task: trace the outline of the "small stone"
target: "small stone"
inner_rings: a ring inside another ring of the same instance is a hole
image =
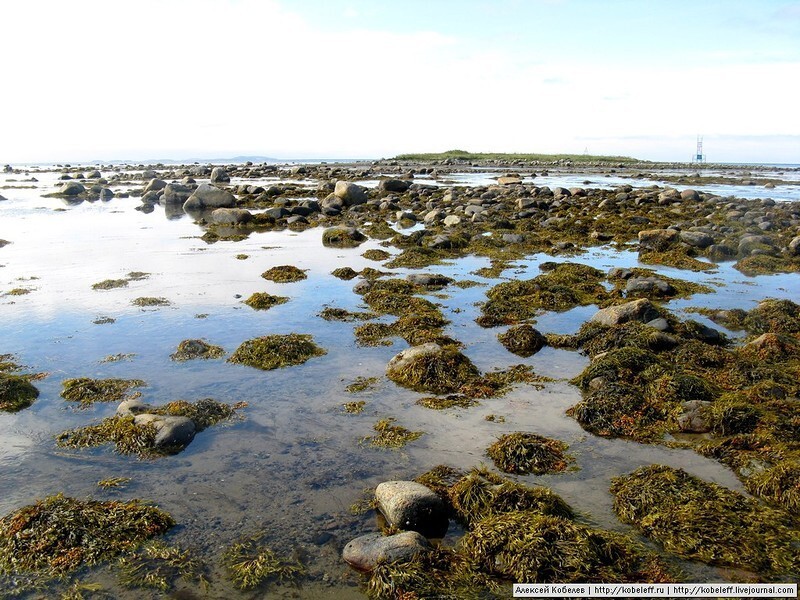
[[[682,402],[681,406],[684,412],[677,417],[677,423],[680,431],[687,433],[705,433],[709,432],[711,428],[707,419],[704,415],[707,407],[711,406],[712,402],[696,400],[689,400],[691,401]]]

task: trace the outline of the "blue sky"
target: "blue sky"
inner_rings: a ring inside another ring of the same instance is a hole
[[[710,161],[800,163],[800,114],[795,107],[800,69],[800,1],[465,0],[294,0],[118,0],[112,3],[99,0],[30,0],[5,7],[0,49],[4,58],[2,105],[6,121],[0,141],[0,162],[208,157],[254,154],[278,157],[381,157],[407,152],[460,148],[474,151],[557,152],[631,155],[652,160],[689,160],[699,133]]]

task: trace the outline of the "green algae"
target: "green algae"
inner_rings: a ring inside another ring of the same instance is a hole
[[[311,335],[294,333],[286,335],[269,335],[244,341],[231,356],[227,362],[245,365],[264,370],[269,370],[302,364],[311,358],[326,355],[327,351],[315,344]]]
[[[262,273],[261,277],[268,280],[278,283],[289,283],[307,279],[306,271],[292,265],[281,265],[273,267]]]
[[[243,302],[255,310],[267,310],[275,306],[285,303],[289,301],[288,297],[277,296],[263,292],[256,292]]]
[[[171,354],[170,358],[174,361],[180,362],[198,359],[215,359],[223,357],[225,352],[222,347],[210,344],[200,339],[188,339],[180,342],[175,353]]]
[[[298,560],[289,560],[281,557],[266,545],[260,544],[258,540],[253,539],[236,543],[226,549],[222,556],[222,563],[226,570],[230,579],[239,590],[253,590],[271,582],[293,582],[306,571]]]
[[[572,459],[564,452],[568,447],[566,443],[532,433],[522,432],[516,432],[501,436],[498,440],[488,447],[486,452],[498,468],[506,473],[539,475],[564,471]]]
[[[164,533],[176,524],[173,518],[165,512],[136,500],[126,502],[110,501],[79,500],[57,494],[17,510],[0,520],[0,573],[38,572],[55,575],[71,572],[83,566],[90,566],[130,552],[146,540]]]
[[[62,381],[63,389],[60,395],[67,401],[79,403],[79,408],[87,408],[97,402],[119,402],[125,399],[139,397],[138,393],[130,393],[133,388],[141,387],[146,385],[143,380],[133,379],[120,379],[112,378],[108,379],[74,378]]]
[[[423,435],[423,431],[412,431],[399,425],[395,425],[396,420],[390,417],[379,420],[373,427],[376,433],[374,436],[367,436],[361,439],[361,444],[368,444],[375,447],[396,449],[404,446],[410,442],[417,439]]]
[[[611,491],[614,496],[614,509],[623,521],[631,523],[645,535],[658,542],[668,551],[681,557],[717,565],[750,569],[766,577],[796,576],[800,570],[800,557],[796,550],[800,535],[793,520],[787,513],[767,508],[751,499],[713,483],[706,482],[691,475],[682,470],[660,465],[652,465],[638,469],[629,475],[613,478]]]

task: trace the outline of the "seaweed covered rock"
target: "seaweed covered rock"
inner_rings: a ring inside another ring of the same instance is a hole
[[[342,226],[336,226],[324,230],[322,236],[322,242],[325,247],[348,248],[356,247],[368,239],[364,234],[354,227]]]
[[[142,542],[169,530],[176,523],[168,513],[134,500],[128,502],[110,501],[79,500],[58,494],[24,507],[0,520],[0,573],[21,573],[40,572],[55,575],[71,572],[83,566],[93,565],[132,551]]]
[[[440,497],[434,492],[422,484],[412,481],[388,481],[377,485],[375,492],[375,498],[379,509],[386,519],[389,525],[402,530],[416,531],[429,538],[439,538],[444,536],[448,527],[448,519],[445,505]]]
[[[15,412],[21,410],[30,406],[39,394],[38,390],[26,377],[4,373],[0,372],[0,411],[11,412]]]
[[[307,279],[305,271],[292,265],[281,265],[273,267],[262,273],[261,277],[268,280],[278,283],[289,283]]]
[[[546,338],[537,330],[529,324],[524,324],[510,328],[505,332],[497,336],[502,345],[510,352],[522,357],[528,357],[533,355],[546,345]]]
[[[507,473],[525,474],[530,473],[538,475],[562,471],[566,469],[570,460],[569,456],[564,453],[568,446],[561,441],[548,438],[531,433],[517,432],[502,436],[494,443],[487,448],[487,454],[499,469]]]
[[[275,306],[288,302],[290,298],[273,295],[265,292],[254,292],[248,299],[243,302],[255,310],[267,310]]]
[[[479,522],[462,539],[463,550],[477,570],[495,577],[518,582],[525,581],[566,583],[592,581],[615,582],[662,582],[672,580],[665,569],[655,558],[626,538],[614,533],[591,528],[561,517],[537,514],[529,511],[518,511],[488,517]]]
[[[660,465],[651,465],[614,479],[611,488],[614,499],[614,509],[623,521],[633,524],[645,535],[663,545],[665,549],[681,557],[718,565],[746,568],[769,577],[785,575],[796,577],[800,571],[800,556],[797,552],[797,546],[800,542],[800,532],[788,513],[767,508],[751,499],[713,483],[706,482],[682,470]]]
[[[120,404],[115,415],[104,419],[98,423],[62,432],[55,438],[60,447],[74,448],[94,447],[112,443],[119,454],[136,454],[143,458],[152,458],[180,452],[193,440],[195,434],[219,422],[229,418],[234,414],[235,407],[208,398],[192,403],[181,400],[172,402],[160,407],[153,407],[135,399],[126,400]]]
[[[643,298],[629,302],[601,309],[591,317],[590,322],[596,323],[601,325],[610,326],[617,325],[631,321],[637,321],[645,323],[651,321],[660,317],[661,315],[657,308],[647,299]]]
[[[344,546],[343,558],[348,564],[361,571],[371,571],[380,564],[389,563],[401,563],[409,561],[417,555],[429,551],[431,547],[425,537],[414,531],[408,531],[388,536],[378,533],[367,534],[354,539]]]
[[[225,353],[222,347],[210,344],[200,339],[188,339],[180,342],[175,353],[169,356],[174,361],[184,361],[198,359],[214,359],[222,357]]]
[[[452,347],[444,347],[432,342],[405,349],[391,359],[387,366],[386,375],[395,383],[414,390],[442,394],[455,392],[466,382],[479,376],[478,370],[466,356]]]
[[[303,364],[311,358],[326,355],[327,351],[316,344],[310,334],[292,334],[285,335],[275,334],[244,341],[229,358],[228,362],[245,365],[265,370],[270,370],[278,368]]]

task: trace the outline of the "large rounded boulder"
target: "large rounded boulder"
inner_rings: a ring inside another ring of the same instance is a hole
[[[400,385],[417,391],[444,394],[455,392],[465,383],[477,377],[480,373],[469,358],[454,348],[441,346],[431,342],[403,350],[390,360],[386,371],[388,378]]]

